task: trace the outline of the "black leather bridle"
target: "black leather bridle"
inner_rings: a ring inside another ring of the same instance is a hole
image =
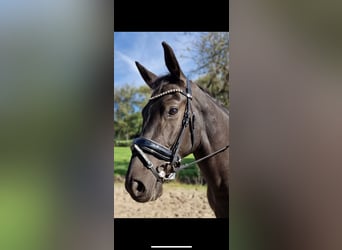
[[[158,181],[163,182],[166,180],[171,180],[175,179],[176,172],[213,156],[227,149],[230,146],[228,145],[200,159],[188,164],[181,165],[181,157],[179,154],[179,149],[183,139],[185,129],[189,126],[190,129],[192,148],[194,143],[194,121],[195,117],[191,109],[191,103],[192,97],[191,84],[189,79],[187,79],[185,92],[180,89],[172,89],[161,93],[150,98],[150,102],[166,95],[178,92],[186,97],[186,106],[183,117],[181,129],[175,141],[170,149],[150,139],[139,137],[133,140],[131,148],[133,155],[138,156],[143,163],[145,167],[152,171]],[[160,160],[166,161],[163,164],[154,168],[153,163],[149,159],[145,153],[152,155]]]
[[[185,92],[180,89],[172,89],[161,93],[157,95],[150,98],[150,102],[166,95],[171,94],[178,92],[186,97],[186,106],[183,117],[182,121],[182,125],[175,142],[173,144],[170,149],[152,140],[143,137],[139,137],[133,140],[133,143],[131,148],[133,154],[137,154],[143,162],[144,166],[151,170],[156,177],[159,181],[170,180],[175,178],[176,169],[179,168],[181,161],[181,157],[179,154],[179,150],[183,137],[185,129],[190,125],[191,140],[193,146],[194,138],[193,132],[194,128],[194,116],[191,112],[191,106],[192,94],[190,81],[187,78],[186,83],[186,88]],[[161,167],[158,168],[154,168],[152,162],[148,158],[145,153],[150,154],[159,159],[165,161],[164,166],[169,165],[171,168],[170,174],[166,174],[165,170]]]

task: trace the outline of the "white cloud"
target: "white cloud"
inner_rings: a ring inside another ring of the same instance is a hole
[[[135,71],[136,69],[135,62],[132,58],[125,54],[120,51],[114,51],[114,55],[115,54],[117,55],[117,59],[119,59],[114,63],[116,63],[120,64],[121,62],[121,61],[127,64],[128,65],[130,70]]]

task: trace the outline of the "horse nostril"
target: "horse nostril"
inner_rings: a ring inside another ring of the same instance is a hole
[[[139,194],[144,193],[145,189],[145,187],[143,183],[137,180],[133,180],[132,183],[132,189],[135,194]]]

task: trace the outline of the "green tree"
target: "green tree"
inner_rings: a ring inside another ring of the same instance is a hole
[[[229,32],[206,32],[201,34],[200,37],[194,41],[190,50],[197,65],[197,68],[193,71],[203,76],[196,80],[197,83],[208,90],[211,94],[214,97],[223,103],[227,107],[229,107]]]
[[[150,94],[150,89],[146,86],[134,87],[127,84],[120,88],[114,88],[114,123],[115,139],[126,140],[131,139],[139,133],[142,124],[142,120],[141,111],[147,101]]]

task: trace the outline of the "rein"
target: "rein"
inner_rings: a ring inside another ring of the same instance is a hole
[[[148,169],[154,174],[158,181],[163,182],[166,180],[171,180],[175,179],[176,172],[193,165],[204,160],[212,157],[219,153],[224,151],[230,146],[228,145],[206,156],[187,164],[181,164],[181,158],[178,152],[180,148],[181,143],[183,139],[185,128],[189,125],[190,130],[192,146],[193,148],[194,138],[194,114],[190,115],[191,106],[192,94],[190,82],[187,78],[186,83],[186,92],[180,89],[173,89],[166,91],[154,96],[149,99],[151,101],[159,98],[166,95],[174,93],[179,93],[185,96],[187,101],[186,108],[184,112],[181,129],[174,144],[169,149],[162,145],[152,140],[142,137],[134,139],[131,148],[133,154],[137,154],[144,165]],[[153,163],[149,159],[145,153],[150,154],[159,159],[165,161],[165,163],[161,165],[154,168]],[[171,166],[171,173],[166,174],[164,167],[169,167],[167,166]]]
[[[226,146],[212,153],[197,160],[193,161],[189,163],[180,165],[180,167],[175,171],[179,172],[178,171],[191,166],[196,164],[204,160],[212,157],[224,151],[229,148],[230,145],[226,145]]]

